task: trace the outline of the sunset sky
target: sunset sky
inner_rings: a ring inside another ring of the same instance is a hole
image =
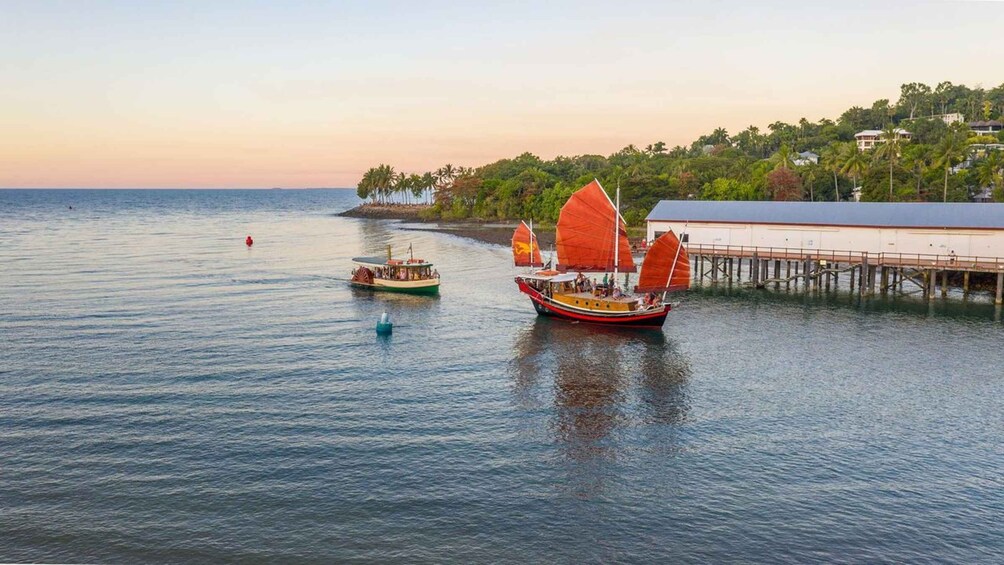
[[[383,161],[409,173],[433,170],[445,163],[472,166],[529,151],[546,158],[587,153],[609,154],[628,144],[685,144],[721,125],[732,134],[752,124],[836,117],[850,105],[869,105],[877,98],[896,99],[902,82],[951,82],[990,88],[1004,82],[1000,45],[1004,37],[1004,2],[901,1],[785,2],[714,1],[696,2],[491,2],[480,8],[473,2],[186,2],[0,1],[0,187],[353,187],[364,170]]]

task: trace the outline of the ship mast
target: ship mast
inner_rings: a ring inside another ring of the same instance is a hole
[[[616,195],[616,199],[614,223],[614,264],[613,269],[614,279],[615,281],[618,274],[619,246],[619,208],[620,186],[620,182],[618,177]]]
[[[532,216],[530,220],[529,231],[529,263],[531,270],[535,267],[533,263],[533,237],[534,235],[532,223]]]
[[[662,294],[662,300],[664,303],[674,274],[679,257],[683,247],[683,237],[686,233],[690,221],[686,222],[681,235],[667,280],[666,287]]]

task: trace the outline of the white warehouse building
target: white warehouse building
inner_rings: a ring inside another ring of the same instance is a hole
[[[1004,258],[1004,204],[942,203],[839,203],[817,202],[719,201],[660,201],[647,217],[647,237],[649,241],[671,229],[690,246],[778,248],[823,251],[843,251],[873,254],[898,254],[996,258]]]

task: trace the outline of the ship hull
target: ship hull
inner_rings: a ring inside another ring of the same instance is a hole
[[[576,309],[555,301],[542,294],[517,276],[516,282],[520,291],[530,298],[538,314],[578,322],[626,327],[650,328],[663,326],[666,318],[672,306],[667,303],[658,309],[652,310],[617,313],[589,311],[584,309]]]
[[[372,285],[358,281],[350,281],[350,285],[358,288],[362,288],[371,290],[418,295],[436,295],[439,291],[439,284],[438,280],[409,281],[393,281],[389,280],[375,279]]]

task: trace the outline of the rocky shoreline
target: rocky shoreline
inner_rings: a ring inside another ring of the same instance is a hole
[[[379,206],[364,204],[337,214],[344,217],[371,219],[399,220],[405,223],[401,228],[406,230],[427,231],[450,234],[492,244],[507,246],[511,245],[513,231],[519,222],[483,222],[468,220],[459,221],[429,220],[422,217],[420,213],[429,207],[422,205],[399,205]],[[554,243],[554,228],[535,230],[539,240],[541,249],[549,249]]]
[[[430,207],[426,205],[406,205],[402,204],[384,205],[362,204],[355,207],[337,214],[339,216],[357,218],[380,219],[393,219],[410,221],[415,222],[422,222],[426,221],[421,217],[421,213]]]

